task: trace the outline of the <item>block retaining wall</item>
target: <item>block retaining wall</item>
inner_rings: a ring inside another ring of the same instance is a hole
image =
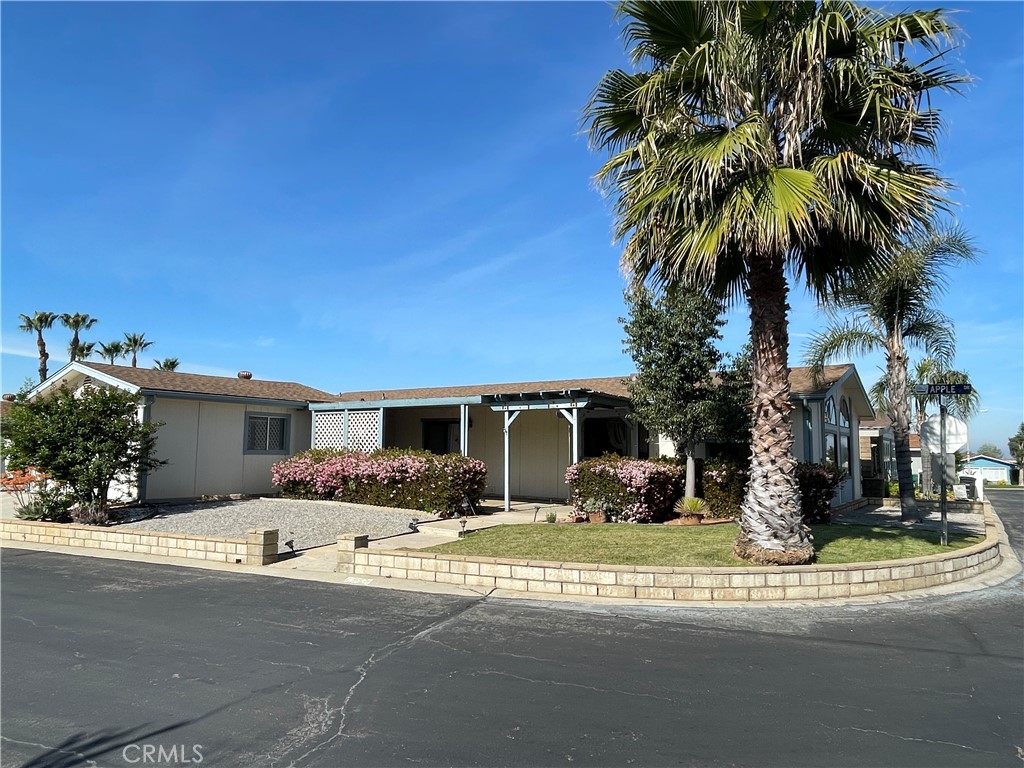
[[[410,551],[367,550],[367,536],[345,535],[338,539],[338,571],[344,573],[456,584],[462,586],[564,595],[692,601],[757,601],[800,600],[849,597],[900,592],[957,582],[980,574],[1000,564],[1000,535],[990,512],[985,513],[986,538],[982,543],[950,553],[902,560],[820,566],[696,568],[604,565],[461,556]]]
[[[228,538],[206,537],[165,532],[130,530],[108,527],[6,519],[0,521],[0,541],[11,541],[47,545],[56,545],[141,554],[188,558],[207,561],[253,565],[263,565],[276,562],[278,555],[278,531],[274,529],[259,529],[248,532],[246,538]]]

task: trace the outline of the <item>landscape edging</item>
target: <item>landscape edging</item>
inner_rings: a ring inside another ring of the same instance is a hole
[[[216,562],[252,565],[266,565],[277,561],[279,532],[275,529],[258,529],[249,531],[246,538],[224,538],[155,531],[127,530],[107,527],[37,521],[2,519],[0,523],[0,540],[54,546],[67,546],[151,555],[175,557]]]
[[[338,572],[350,574],[443,583],[469,587],[578,596],[691,601],[766,601],[824,599],[879,595],[945,585],[971,578],[998,566],[1001,561],[999,525],[987,504],[984,510],[985,541],[953,552],[907,559],[833,565],[725,567],[674,567],[610,565],[464,556],[399,550],[368,550],[368,537],[351,533],[338,538]]]

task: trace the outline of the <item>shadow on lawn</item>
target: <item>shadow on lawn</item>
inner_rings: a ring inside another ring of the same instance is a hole
[[[940,531],[929,528],[896,526],[891,527],[871,526],[858,524],[837,523],[830,525],[811,525],[815,548],[819,549],[836,541],[858,539],[867,542],[889,542],[900,539],[910,538],[936,545],[940,544]],[[950,544],[959,543],[971,538],[982,538],[977,532],[959,524],[949,523],[948,528]]]

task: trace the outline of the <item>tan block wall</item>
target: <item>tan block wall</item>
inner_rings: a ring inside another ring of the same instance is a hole
[[[686,601],[734,602],[745,601],[812,600],[901,592],[946,584],[970,578],[997,566],[1001,562],[1000,537],[994,517],[986,511],[986,541],[954,552],[905,560],[823,566],[705,568],[679,568],[566,563],[447,555],[422,552],[367,550],[367,537],[350,535],[339,538],[338,572],[360,575],[397,578],[536,593]]]
[[[0,541],[24,542],[44,546],[64,546],[183,558],[226,563],[261,565],[276,562],[278,549],[278,530],[262,530],[251,531],[246,539],[203,537],[164,532],[131,530],[105,527],[16,520],[0,520]]]

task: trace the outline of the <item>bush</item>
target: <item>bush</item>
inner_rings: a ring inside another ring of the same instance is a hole
[[[891,498],[897,498],[900,496],[899,483],[898,481],[889,481],[887,484],[887,496]]]
[[[643,460],[607,455],[600,458],[584,460],[566,469],[565,481],[571,487],[571,501],[576,516],[583,516],[596,507],[604,509],[611,519],[629,523],[644,523],[659,522],[668,516],[675,501],[681,493],[686,471],[673,462]]]
[[[109,525],[112,519],[109,509],[102,507],[96,503],[85,503],[71,509],[70,514],[72,522],[82,525],[99,526]]]
[[[833,465],[809,463],[797,463],[796,476],[801,495],[801,512],[805,524],[826,524],[831,523],[832,502],[837,488],[844,478],[845,473]]]
[[[35,498],[18,508],[15,514],[20,519],[35,521],[44,521],[62,523],[72,522],[72,517],[69,511],[74,502],[74,497],[55,486],[49,485],[37,491]]]
[[[426,451],[383,449],[368,455],[357,451],[319,449],[304,452],[275,464],[272,470],[273,482],[282,488],[283,495],[293,498],[325,499],[420,510],[448,517],[459,511],[464,497],[475,504],[481,501],[486,485],[486,466],[482,461],[457,454],[436,455]]]
[[[749,475],[746,463],[726,458],[707,459],[704,464],[703,481],[703,493],[708,508],[706,517],[719,519],[739,517]]]

